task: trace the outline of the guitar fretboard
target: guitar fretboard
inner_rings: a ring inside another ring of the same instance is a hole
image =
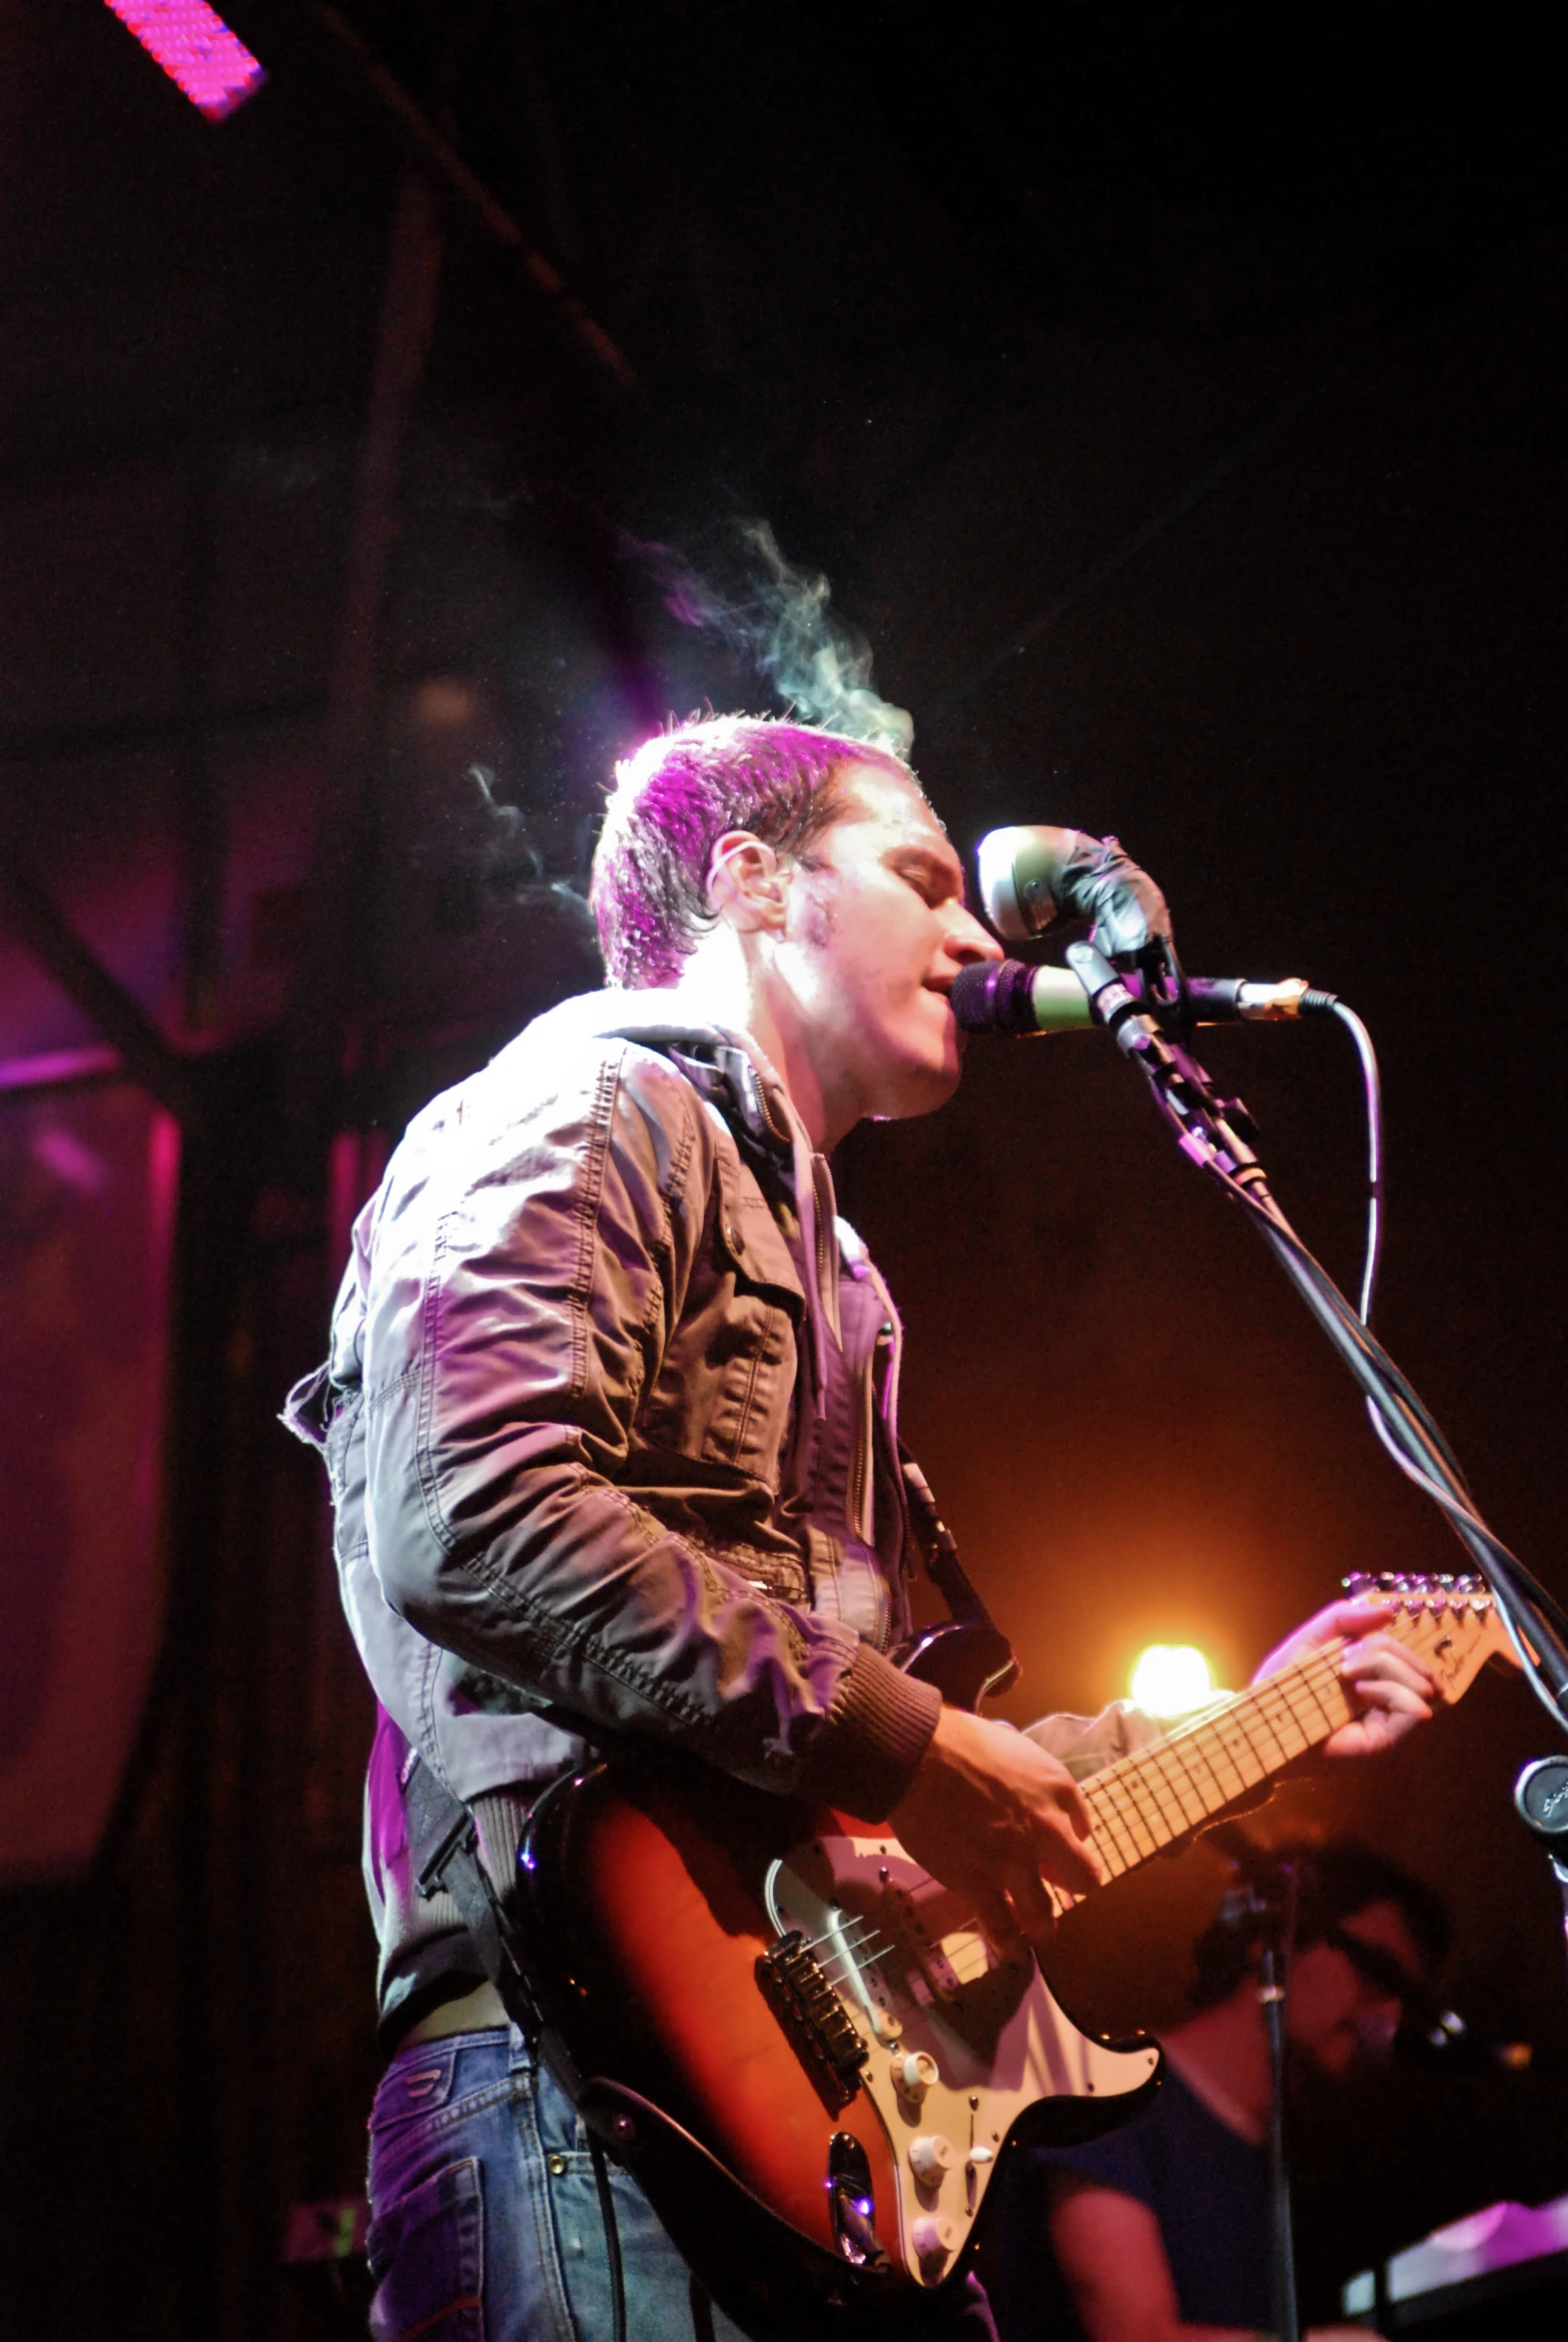
[[[1218,1706],[1203,1712],[1160,1740],[1096,1773],[1084,1786],[1097,1847],[1110,1881],[1187,1836],[1325,1740],[1356,1713],[1337,1672],[1345,1644],[1338,1640]],[[1059,1912],[1082,1899],[1053,1888]]]

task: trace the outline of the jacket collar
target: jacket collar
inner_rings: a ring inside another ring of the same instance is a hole
[[[640,1043],[674,1059],[699,1093],[735,1116],[752,1139],[791,1160],[799,1141],[811,1146],[774,1068],[750,1036],[741,1030],[717,1025],[684,1000],[679,987],[655,989],[608,989],[567,999],[533,1022],[529,1034],[558,1045],[575,1039],[618,1038]]]

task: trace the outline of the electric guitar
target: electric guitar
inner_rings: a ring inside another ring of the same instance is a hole
[[[957,1898],[917,1866],[888,1832],[751,1791],[698,1764],[651,1760],[605,1761],[553,1787],[535,1809],[519,1860],[518,1920],[546,2054],[590,2128],[632,2173],[711,2296],[758,2342],[916,2335],[951,2308],[999,2162],[1019,2139],[1068,2141],[1097,2134],[1147,2103],[1157,2087],[1162,2054],[1148,2038],[1114,2042],[1081,2033],[1063,2013],[1032,1956],[1000,1953]],[[1195,1716],[1083,1785],[1108,1883],[1251,1802],[1275,1774],[1325,1740],[1356,1712],[1338,1676],[1339,1642]],[[1428,1661],[1444,1700],[1455,1701],[1507,1639],[1478,1580],[1352,1579],[1352,1597],[1395,1606],[1389,1634]],[[1059,1913],[1081,1899],[1053,1890]]]

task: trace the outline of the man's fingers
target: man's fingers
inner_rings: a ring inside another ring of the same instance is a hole
[[[1093,1821],[1087,1799],[1082,1788],[1076,1783],[1072,1783],[1071,1789],[1063,1792],[1063,1804],[1079,1841],[1087,1843],[1092,1839]]]
[[[1080,1831],[1077,1816],[1071,1813],[1064,1817],[1069,1827],[1045,1827],[1039,1834],[1036,1845],[1039,1869],[1051,1883],[1081,1894],[1102,1883],[1104,1868],[1089,1832],[1087,1809],[1084,1810],[1084,1827]]]
[[[1404,1685],[1376,1684],[1368,1690],[1355,1687],[1363,1712],[1391,1716],[1398,1715],[1420,1720],[1429,1720],[1434,1712],[1429,1700]]]
[[[1385,1628],[1396,1614],[1393,1605],[1355,1599],[1336,1601],[1315,1614],[1302,1631],[1324,1644],[1338,1636],[1355,1643]]]
[[[1038,1874],[1022,1870],[1007,1881],[1008,1898],[1018,1927],[1038,1953],[1050,1945],[1054,1934],[1057,1911],[1045,1882]]]
[[[1436,1687],[1432,1671],[1413,1654],[1382,1637],[1348,1648],[1341,1663],[1341,1677],[1357,1696],[1375,1705],[1407,1707],[1407,1697],[1422,1706],[1434,1696]]]
[[[1093,1847],[1091,1816],[1082,1791],[1061,1762],[1009,1728],[945,1706],[910,1786],[889,1819],[910,1855],[953,1891],[976,1898],[972,1907],[1001,1942],[1018,1929],[1044,1945],[1053,1929],[1053,1911],[1045,1881],[1079,1896],[1098,1883],[1103,1871]]]
[[[1005,1957],[1040,1947],[1023,1927],[1007,1897],[997,1892],[976,1892],[972,1897],[976,1921],[997,1952]]]

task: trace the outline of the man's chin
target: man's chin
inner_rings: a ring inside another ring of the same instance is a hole
[[[960,1084],[963,1069],[955,1060],[938,1067],[929,1066],[903,1069],[897,1082],[889,1084],[883,1096],[873,1108],[868,1119],[887,1122],[915,1119],[936,1111],[950,1101]]]

